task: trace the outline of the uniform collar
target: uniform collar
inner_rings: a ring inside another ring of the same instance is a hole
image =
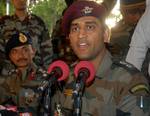
[[[111,56],[109,52],[107,50],[106,53],[102,60],[102,61],[96,73],[96,77],[100,78],[104,78],[106,74],[107,74],[111,67],[112,63]]]
[[[31,19],[31,14],[28,13],[23,21],[30,19]],[[12,19],[18,19],[19,21],[19,17],[15,14],[11,16],[14,18]]]
[[[23,80],[30,79],[28,80],[33,80],[34,76],[36,72],[37,67],[36,66],[33,62],[22,74],[22,78]]]
[[[35,63],[31,63],[30,67],[29,65],[28,67],[23,73],[22,75],[27,75],[27,72],[36,72],[37,68],[36,64]],[[19,73],[20,72],[17,68],[13,67],[12,69],[8,71],[10,76],[11,75],[14,73]]]

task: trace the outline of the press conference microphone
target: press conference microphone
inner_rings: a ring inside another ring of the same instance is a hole
[[[44,80],[38,88],[38,90],[42,91],[46,89],[44,88],[48,88],[47,87],[52,85],[53,84],[58,81],[59,82],[65,80],[66,80],[69,75],[69,69],[68,65],[63,61],[59,60],[54,62],[49,66],[48,71],[48,75],[46,79],[47,80]]]
[[[75,67],[74,72],[76,79],[77,77],[76,82],[79,83],[80,83],[85,85],[89,85],[94,79],[95,75],[95,69],[92,63],[88,61],[80,61]]]
[[[95,75],[95,71],[94,67],[92,63],[88,61],[81,61],[75,66],[74,73],[74,74],[76,78],[76,82],[75,87],[73,93],[73,100],[74,98],[73,109],[74,109],[73,112],[73,116],[81,116],[82,100],[82,98],[81,98],[83,94],[85,87],[86,84],[88,86],[94,79]]]

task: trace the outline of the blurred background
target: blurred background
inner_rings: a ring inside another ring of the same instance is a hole
[[[56,22],[62,15],[63,10],[67,7],[66,2],[70,3],[73,1],[71,0],[28,0],[28,8],[29,12],[33,13],[41,17],[45,22],[51,34],[54,26],[55,26]],[[110,14],[107,20],[106,19],[106,24],[111,28],[115,26],[116,22],[120,21],[122,18],[119,8],[119,0],[116,1],[118,2],[115,2],[115,5],[111,5],[115,7],[112,9]],[[5,15],[10,15],[12,14],[14,9],[13,8],[11,4],[11,0],[0,0],[0,16]],[[103,0],[94,0],[99,3],[103,2]],[[105,0],[108,1],[110,0]]]

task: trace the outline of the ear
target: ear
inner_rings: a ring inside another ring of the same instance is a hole
[[[105,43],[109,43],[110,41],[111,34],[111,30],[107,25],[106,28],[104,32],[104,41]]]
[[[33,59],[34,57],[36,52],[35,48],[32,47],[31,50],[32,48],[31,53]]]

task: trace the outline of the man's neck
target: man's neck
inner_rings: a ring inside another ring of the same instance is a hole
[[[28,14],[29,13],[25,10],[16,10],[15,13],[19,19],[19,20],[23,21],[26,17]]]
[[[93,64],[95,68],[95,69],[99,69],[98,68],[100,65],[105,55],[107,50],[106,50],[105,46],[101,52],[101,54],[99,54],[99,56],[90,62],[94,63]]]
[[[28,67],[19,67],[18,70],[22,72],[22,73],[27,70]]]

